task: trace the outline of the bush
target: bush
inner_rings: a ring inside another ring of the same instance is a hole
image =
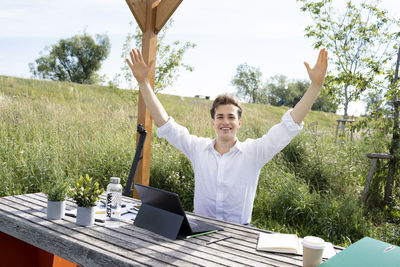
[[[339,197],[333,194],[326,194],[321,200],[318,206],[319,214],[317,222],[318,235],[337,244],[349,244],[365,236],[370,235],[370,230],[372,226],[367,217],[364,216],[364,211],[359,201],[359,197],[351,194],[347,194]]]
[[[312,231],[317,214],[316,204],[318,203],[320,196],[314,192],[310,192],[309,186],[302,180],[297,178],[293,173],[289,173],[288,170],[283,169],[275,162],[270,162],[268,168],[264,167],[260,180],[255,201],[253,212],[253,223],[258,226],[268,226],[267,229],[275,231],[278,230],[273,228],[275,222],[301,233],[305,232],[308,233]]]
[[[159,188],[179,194],[184,210],[193,211],[194,181],[194,175],[191,163],[182,153],[167,143],[166,140],[154,138],[154,141],[152,155],[151,176],[150,185]]]

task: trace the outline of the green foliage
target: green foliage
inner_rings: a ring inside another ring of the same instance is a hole
[[[81,176],[73,185],[68,194],[74,201],[78,206],[83,207],[92,207],[96,206],[96,202],[99,200],[99,196],[104,192],[103,188],[100,188],[98,182],[93,181],[93,177],[92,179],[87,173],[85,177]]]
[[[85,172],[96,178],[100,188],[105,188],[111,176],[122,177],[121,184],[125,184],[136,148],[136,108],[130,91],[94,85],[83,85],[65,82],[40,81],[0,76],[0,196],[40,192],[55,174],[64,180],[73,180]],[[387,207],[363,206],[359,200],[371,161],[364,155],[373,151],[373,144],[368,136],[356,135],[354,141],[337,146],[334,141],[337,114],[312,111],[307,115],[303,132],[262,169],[253,212],[252,223],[264,229],[281,232],[296,233],[300,236],[317,235],[335,244],[344,246],[358,240],[360,236],[368,235],[395,244],[400,244],[398,226],[399,221],[400,193],[399,185],[395,183],[395,202]],[[150,182],[152,186],[180,193],[185,210],[193,210],[194,177],[191,164],[185,156],[162,139],[158,139],[153,127],[152,156]],[[192,134],[211,138],[215,136],[209,117],[210,100],[159,94],[159,98],[172,117],[179,123],[186,126]],[[288,107],[251,104],[244,104],[243,124],[237,136],[242,142],[247,138],[256,138],[266,133],[270,127],[279,122]],[[378,171],[387,172],[387,167],[381,164]]]
[[[320,0],[316,1],[302,0],[296,0],[302,4],[301,10],[309,13],[315,24],[305,27],[306,37],[313,39],[315,48],[326,47],[330,53],[330,64],[328,75],[325,81],[325,85],[330,95],[335,98],[337,103],[344,105],[344,115],[347,116],[348,105],[350,101],[357,100],[364,91],[368,90],[373,91],[382,86],[383,77],[390,67],[400,36],[400,20],[388,17],[387,11],[378,9],[378,1],[366,1],[357,6],[350,1],[347,1],[344,13],[337,10],[332,6],[332,0]]]
[[[66,198],[69,191],[70,182],[69,179],[62,178],[58,176],[53,176],[44,187],[43,192],[48,195],[48,200],[51,201],[64,201]]]
[[[268,80],[266,86],[267,95],[268,99],[268,103],[275,106],[279,106],[284,105],[290,107],[294,107],[298,103],[305,93],[310,86],[310,82],[306,80],[289,80],[286,76],[278,74],[280,75],[271,76]],[[326,88],[323,88],[320,94],[312,106],[312,110],[318,110],[328,112],[336,112],[337,106],[331,98],[327,92]]]
[[[310,86],[310,82],[306,80],[290,80],[284,75],[279,74],[271,77],[267,80],[265,84],[262,81],[262,74],[260,69],[246,64],[240,64],[237,68],[236,73],[231,82],[232,85],[236,87],[236,94],[242,99],[250,103],[266,104],[270,104],[274,106],[281,106],[294,107],[300,100]],[[337,105],[330,95],[328,93],[326,88],[323,88],[319,96],[316,100],[312,107],[312,110],[318,110],[328,112],[336,112]]]
[[[396,177],[400,177],[400,143],[399,120],[399,105],[398,96],[400,92],[398,80],[398,73],[400,58],[400,50],[399,48],[396,67],[392,71],[388,73],[386,78],[390,83],[385,94],[385,100],[381,97],[382,90],[375,93],[370,93],[371,99],[369,102],[370,105],[367,110],[369,111],[368,116],[354,125],[352,130],[359,132],[364,136],[369,136],[368,140],[373,144],[374,152],[381,153],[389,153],[393,158],[388,161],[388,170],[386,182],[382,175],[382,171],[375,172],[377,177],[372,183],[372,190],[369,191],[368,202],[369,206],[384,206],[389,204],[393,208],[397,205],[393,204],[396,198],[393,198],[393,190],[400,182]],[[383,186],[385,188],[383,202],[380,198]],[[378,167],[383,163],[379,162]]]
[[[95,83],[100,78],[95,74],[101,67],[101,62],[107,58],[111,46],[109,38],[107,35],[95,35],[96,41],[86,33],[80,35],[76,35],[67,39],[62,39],[56,44],[47,49],[50,53],[47,55],[43,55],[34,61],[36,62],[29,64],[30,70],[34,77],[41,79],[47,79],[61,81],[67,81],[85,84]]]
[[[236,87],[236,94],[241,98],[251,103],[267,103],[266,95],[265,93],[265,89],[262,84],[262,74],[259,68],[254,67],[250,66],[246,63],[240,64],[237,68],[236,73],[231,82],[231,86],[232,85]]]
[[[154,149],[152,153],[151,178],[150,182],[151,186],[174,192],[179,194],[184,210],[193,211],[194,180],[194,175],[191,163],[181,152],[168,144],[165,140],[154,138],[153,141],[153,145]]]
[[[172,27],[173,21],[171,18],[165,26],[161,30],[158,34],[157,47],[157,55],[155,68],[155,92],[159,92],[172,85],[179,76],[179,72],[182,68],[188,71],[192,72],[194,68],[192,66],[188,65],[183,62],[183,57],[190,48],[195,48],[196,44],[187,41],[182,44],[180,40],[177,40],[171,43],[166,43],[166,37],[168,29]],[[123,60],[123,66],[121,69],[123,80],[132,88],[136,87],[136,81],[133,76],[130,69],[125,60],[125,59],[129,57],[129,53],[132,48],[142,48],[142,43],[143,35],[138,25],[137,25],[133,34],[129,32],[124,42],[121,57]],[[114,83],[119,84],[120,77],[116,77]],[[133,22],[130,23],[132,28]],[[133,47],[132,41],[135,43]]]
[[[372,232],[373,226],[369,219],[364,215],[364,211],[360,206],[359,197],[352,194],[347,193],[345,194],[336,196],[334,195],[329,195],[321,199],[318,206],[319,213],[318,215],[317,222],[319,235],[328,240],[335,240],[335,243],[348,244],[353,242],[354,240],[358,240],[365,236],[371,236]]]
[[[366,235],[374,236],[372,224],[364,209],[360,204],[358,186],[364,168],[354,166],[367,166],[367,162],[363,157],[352,158],[354,154],[359,156],[362,148],[352,145],[343,145],[340,151],[334,146],[331,138],[320,135],[317,131],[305,129],[307,134],[303,133],[297,137],[279,154],[263,168],[260,178],[259,185],[254,205],[252,222],[257,226],[274,231],[290,233],[296,233],[301,236],[312,235],[317,235],[336,244],[346,245]],[[321,141],[326,138],[330,141]]]

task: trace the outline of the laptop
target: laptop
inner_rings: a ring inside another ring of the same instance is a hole
[[[171,239],[176,239],[178,235],[184,237],[196,234],[212,231],[219,231],[224,229],[197,219],[188,219],[183,208],[178,194],[171,192],[139,184],[134,184],[135,188],[142,202],[140,209],[134,223],[135,225],[152,231]]]
[[[320,265],[318,266],[325,267],[340,267],[378,267],[382,266],[389,267],[400,267],[400,247],[387,243],[368,237],[364,237],[364,238],[356,242],[337,254]]]

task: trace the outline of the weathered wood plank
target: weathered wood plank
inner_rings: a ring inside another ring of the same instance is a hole
[[[367,157],[371,159],[392,159],[393,157],[394,156],[388,153],[369,153],[365,155],[367,156]]]
[[[275,264],[279,266],[300,266],[301,264],[302,257],[300,256],[284,254],[261,252],[255,250],[258,237],[260,230],[256,228],[217,220],[189,213],[189,217],[200,218],[225,228],[225,231],[220,234],[215,234],[188,240],[186,241],[185,246],[187,247],[189,243],[194,243],[201,246],[205,246],[205,243],[215,238],[219,238],[228,235],[228,234],[233,236],[233,238],[220,244],[213,244],[214,248],[212,253],[223,253],[218,257],[225,257],[228,259],[236,258],[244,264],[250,261],[250,264],[254,266],[260,264],[265,264],[266,260],[270,262],[270,264]],[[235,249],[231,247],[232,243],[236,245]],[[148,235],[153,235],[149,231]],[[158,235],[153,234],[156,238]],[[192,249],[198,249],[197,247]],[[228,225],[231,227],[226,227]]]
[[[254,256],[248,257],[250,256],[241,255],[245,253],[238,253],[241,251],[232,250],[228,248],[221,250],[215,250],[215,248],[208,247],[204,244],[208,241],[203,241],[200,239],[190,239],[189,238],[190,242],[184,240],[180,240],[173,242],[160,236],[139,228],[136,228],[133,233],[131,228],[124,230],[125,226],[119,229],[127,232],[123,233],[127,235],[133,234],[135,235],[129,238],[136,238],[140,237],[144,239],[149,239],[150,240],[154,239],[157,245],[160,244],[172,246],[173,249],[177,249],[177,246],[182,251],[196,255],[203,258],[213,260],[221,264],[225,264],[229,265],[233,264],[238,265],[245,265],[249,264],[253,266],[266,265],[268,261],[269,266],[294,266],[291,264],[287,265],[281,261],[277,261],[273,259],[269,259],[264,257],[260,257],[256,260],[253,259]],[[42,201],[41,205],[45,206],[45,197],[42,196],[41,201]],[[39,196],[29,196],[30,198],[34,198]],[[140,235],[138,235],[138,231],[141,231]],[[206,237],[211,239],[213,237]],[[178,244],[174,243],[178,241]],[[253,229],[250,230],[254,231]]]
[[[252,265],[253,266],[262,265],[266,266],[264,262],[258,262],[251,259],[247,260],[241,257],[234,255],[225,252],[217,253],[211,248],[205,246],[205,243],[200,245],[195,244],[191,244],[184,240],[175,241],[171,242],[172,241],[161,236],[151,233],[146,230],[134,227],[134,231],[132,231],[132,227],[125,225],[119,228],[113,229],[115,231],[121,232],[122,236],[121,238],[127,238],[128,240],[132,240],[132,238],[138,238],[143,241],[148,240],[148,242],[151,242],[154,249],[159,251],[163,250],[156,246],[164,246],[174,250],[177,250],[183,253],[186,253],[200,258],[190,259],[194,262],[201,263],[203,259],[216,263],[225,265],[230,266],[233,264]],[[207,262],[204,264],[210,265],[212,262]],[[32,196],[30,196],[28,200],[28,201],[32,199]],[[43,205],[45,203],[40,203]],[[21,196],[17,197],[20,198]],[[44,198],[40,199],[43,200]]]
[[[144,229],[138,228],[129,223],[122,222],[120,228],[105,228],[101,223],[91,227],[80,227],[75,224],[75,219],[70,217],[57,221],[47,221],[44,209],[47,204],[47,196],[40,193],[1,198],[0,203],[6,205],[0,205],[0,219],[5,207],[9,209],[8,213],[15,213],[10,216],[35,225],[30,228],[47,229],[51,234],[62,241],[66,239],[70,242],[75,242],[85,247],[88,254],[92,250],[103,255],[116,254],[117,260],[135,262],[133,264],[159,266],[165,265],[190,266],[195,265],[208,266],[302,266],[302,257],[293,255],[261,252],[255,250],[259,232],[269,232],[254,228],[188,213],[188,217],[199,219],[224,227],[224,231],[196,238],[172,241]],[[206,245],[206,242],[229,235],[233,238],[210,245]],[[137,200],[124,197],[124,202],[141,203]],[[76,207],[71,201],[66,201],[70,208]],[[64,256],[45,249],[50,252],[75,262]],[[58,249],[60,253],[65,252]],[[82,263],[77,263],[85,267]]]
[[[194,265],[183,260],[177,259],[157,252],[141,246],[135,242],[136,240],[129,244],[129,247],[121,247],[123,240],[117,238],[103,233],[101,231],[97,231],[98,238],[97,239],[94,234],[95,229],[105,228],[100,226],[86,227],[81,227],[75,224],[73,218],[68,217],[64,220],[52,221],[47,221],[43,212],[35,211],[35,215],[24,212],[24,210],[31,210],[31,208],[22,206],[18,203],[14,201],[7,201],[1,201],[2,205],[1,210],[8,209],[24,219],[34,223],[38,226],[43,226],[49,229],[50,231],[43,233],[42,240],[59,235],[62,237],[67,236],[72,237],[77,241],[71,245],[73,246],[76,244],[92,244],[92,251],[97,254],[108,253],[111,263],[116,258],[124,258],[129,261],[134,262],[129,259],[134,259],[134,261],[143,264],[153,266],[173,265],[174,266],[190,266]],[[45,248],[41,248],[54,254],[50,244]],[[61,254],[60,256],[68,260],[68,258]],[[103,261],[100,266],[106,266]]]
[[[24,217],[25,213],[21,212],[17,215],[5,211],[3,204],[0,210],[0,230],[5,233],[56,255],[61,255],[65,259],[81,266],[106,266],[106,264],[112,264],[116,266],[131,266],[137,263],[131,260],[121,257],[113,255],[106,251],[99,252],[97,248],[89,244],[77,243],[75,239],[69,236],[60,234],[56,236],[52,230],[50,230],[46,227],[38,225],[34,222]]]
[[[216,263],[206,259],[196,258],[189,254],[182,253],[181,251],[175,251],[166,247],[160,246],[159,242],[167,242],[172,243],[172,241],[167,239],[158,241],[157,243],[152,243],[145,240],[149,238],[139,239],[134,236],[127,238],[127,235],[123,234],[118,230],[120,228],[106,228],[102,225],[97,227],[86,227],[78,231],[92,237],[98,239],[99,242],[105,242],[117,246],[122,250],[128,250],[137,252],[143,255],[157,255],[157,259],[161,260],[165,263],[169,263],[173,262],[174,265],[183,266],[187,266],[195,264],[204,266],[215,265]],[[21,199],[21,205],[24,205],[24,202],[32,201],[32,197],[28,199]],[[135,227],[130,224],[130,231],[135,232]],[[74,223],[74,219],[69,217],[65,219]],[[61,221],[54,221],[54,223],[60,224],[64,223]],[[45,213],[43,213],[39,215],[45,217]],[[18,199],[23,197],[19,196]]]
[[[370,169],[367,177],[365,186],[362,192],[361,201],[365,204],[367,197],[370,186],[370,184],[372,180],[374,171],[376,167],[378,158],[372,158],[370,166]]]
[[[248,226],[243,226],[238,224],[226,222],[219,220],[211,219],[207,217],[196,215],[196,217],[208,222],[213,223],[219,226],[224,228],[224,231],[237,238],[229,241],[232,243],[238,243],[243,245],[248,248],[246,255],[248,255],[247,252],[265,255],[266,252],[260,252],[255,250],[258,238],[259,232],[273,233],[272,232],[263,230]],[[283,256],[287,260],[291,258],[295,260],[294,264],[299,264],[299,260],[301,266],[302,257],[300,256],[287,254],[269,253],[271,257],[275,257],[279,256],[279,258],[279,259],[283,259],[280,256]],[[345,248],[334,246],[335,252],[337,253],[343,250]],[[248,242],[247,244],[241,242]],[[204,239],[203,237],[199,239]]]

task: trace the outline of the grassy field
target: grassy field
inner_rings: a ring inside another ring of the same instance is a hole
[[[0,180],[0,196],[20,194],[41,191],[47,183],[56,177],[71,181],[86,173],[93,177],[105,188],[110,176],[119,176],[125,184],[135,150],[137,106],[136,107],[137,92],[93,85],[82,85],[70,83],[43,81],[0,76]],[[337,115],[323,112],[312,112],[306,117],[304,129],[288,146],[263,168],[254,205],[252,223],[259,227],[274,231],[296,233],[301,236],[313,234],[340,245],[345,246],[367,235],[382,240],[400,245],[400,231],[399,190],[396,186],[396,202],[390,207],[381,206],[383,182],[387,168],[384,163],[380,164],[372,187],[369,206],[360,205],[360,197],[369,167],[369,161],[364,154],[374,152],[370,141],[357,138],[342,145],[335,144],[335,135]],[[178,151],[164,141],[157,138],[153,126],[151,185],[179,192],[186,210],[192,210],[194,179],[190,162]],[[169,113],[179,123],[186,126],[192,134],[213,138],[214,132],[210,124],[209,109],[212,101],[200,99],[159,94],[160,99]],[[238,134],[240,140],[260,137],[273,125],[279,122],[287,107],[244,104],[243,125]]]

